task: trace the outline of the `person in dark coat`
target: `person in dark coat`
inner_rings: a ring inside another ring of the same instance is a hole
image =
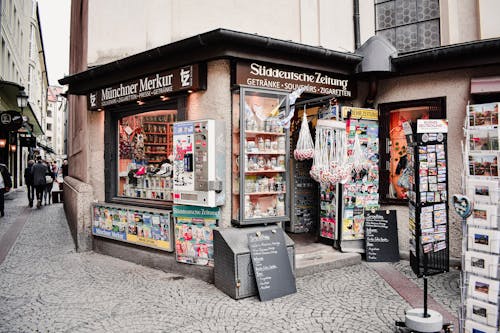
[[[12,181],[11,176],[5,164],[0,163],[0,217],[2,217],[5,215],[4,210],[4,194],[10,191],[10,190],[12,186]]]
[[[42,161],[41,156],[36,157],[37,162],[32,166],[33,182],[36,192],[37,204],[37,208],[40,208],[42,201],[43,192],[46,187],[46,180],[45,175],[49,172],[46,166]]]
[[[62,167],[61,165],[63,179],[64,178],[67,176],[68,176],[68,162],[66,158],[63,162]]]
[[[27,166],[24,171],[24,178],[27,190],[27,194],[29,202],[29,207],[33,207],[33,203],[35,195],[35,190],[33,182],[33,176],[32,171],[31,169],[34,164],[34,160],[29,160]]]

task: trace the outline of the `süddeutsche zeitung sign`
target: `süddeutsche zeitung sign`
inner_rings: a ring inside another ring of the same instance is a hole
[[[91,92],[88,96],[88,106],[89,110],[99,110],[108,106],[124,103],[132,102],[153,97],[189,90],[199,90],[205,88],[201,75],[199,65],[196,64],[166,71],[150,74],[146,76],[107,87]]]
[[[322,95],[334,95],[338,97],[351,99],[356,97],[356,89],[352,79],[342,74],[313,71],[300,70],[281,67],[274,64],[267,64],[256,62],[238,62],[236,66],[236,84],[241,85],[265,88],[281,89],[292,91],[304,86],[306,93]]]

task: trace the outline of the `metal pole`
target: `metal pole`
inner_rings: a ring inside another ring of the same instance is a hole
[[[427,277],[425,274],[423,278],[424,280],[424,314],[424,318],[426,318],[431,317],[428,314],[427,294]]]

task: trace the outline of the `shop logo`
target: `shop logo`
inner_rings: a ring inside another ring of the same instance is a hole
[[[1,124],[6,125],[10,124],[12,122],[12,118],[10,114],[8,113],[1,113],[0,116],[0,120]]]
[[[183,87],[187,87],[192,85],[192,78],[191,71],[191,67],[184,67],[186,68],[181,68],[180,72],[181,86]]]
[[[91,107],[95,107],[97,106],[96,103],[96,93],[90,93],[89,97],[90,99],[90,105]]]

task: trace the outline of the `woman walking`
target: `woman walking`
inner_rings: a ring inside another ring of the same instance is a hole
[[[51,194],[53,186],[54,179],[54,175],[52,171],[52,167],[50,162],[46,162],[47,172],[45,176],[46,176],[46,183],[43,194],[43,204],[46,205],[51,204]]]

